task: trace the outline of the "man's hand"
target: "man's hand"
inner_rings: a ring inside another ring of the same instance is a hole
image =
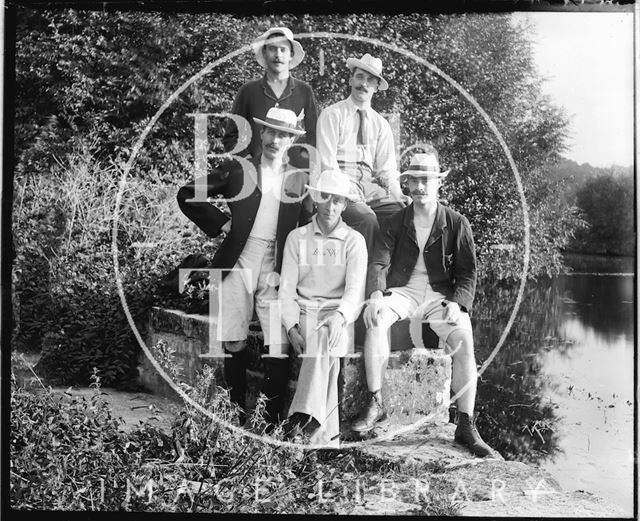
[[[367,329],[378,326],[378,319],[383,306],[382,296],[375,297],[373,295],[365,309],[363,314],[363,318],[365,325]]]
[[[306,345],[305,340],[301,333],[298,325],[297,324],[288,331],[288,336],[295,356],[300,356],[304,352]]]
[[[337,348],[341,341],[345,332],[346,320],[344,316],[339,312],[336,311],[331,313],[323,320],[319,322],[315,329],[318,330],[322,327],[328,327],[328,347],[330,351]]]
[[[412,198],[409,196],[404,194],[398,182],[390,183],[389,189],[389,193],[390,197],[400,203],[404,206],[406,206],[412,202]]]
[[[446,305],[443,314],[443,320],[449,324],[454,324],[460,319],[461,310],[457,302],[446,301]]]
[[[228,234],[231,228],[231,219],[230,219],[221,227],[221,231],[227,234]]]

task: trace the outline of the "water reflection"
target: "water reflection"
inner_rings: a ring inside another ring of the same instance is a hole
[[[608,381],[625,375],[624,382],[632,393],[633,383],[626,374],[633,361],[633,277],[574,275],[528,282],[516,320],[502,349],[483,375],[478,387],[478,424],[481,431],[506,458],[539,464],[552,460],[567,448],[562,442],[566,434],[560,422],[563,412],[555,397],[575,386],[584,387],[594,393]],[[495,346],[507,322],[516,300],[518,285],[484,284],[479,289],[473,317],[478,364],[482,363]],[[607,367],[594,377],[591,359],[585,359],[586,353],[599,353],[607,359]],[[570,376],[554,374],[553,364]],[[606,352],[617,355],[607,357]],[[621,350],[628,355],[620,356]]]
[[[478,425],[482,432],[507,459],[539,463],[558,451],[558,442],[556,406],[544,397],[543,384],[539,377],[541,367],[537,354],[545,349],[557,344],[556,320],[562,300],[560,288],[548,279],[527,284],[517,318],[503,347],[481,378],[478,387]],[[516,300],[518,285],[495,284],[485,285],[479,290],[473,318],[477,358],[479,364],[484,361],[496,344],[508,320]]]
[[[634,315],[633,296],[633,278],[620,276],[602,276],[577,275],[573,276],[559,277],[556,283],[565,296],[560,306],[561,312],[565,315],[576,315],[578,321],[601,337],[600,341],[605,345],[609,342],[614,342],[618,336],[622,336],[629,341],[633,341],[633,319]]]

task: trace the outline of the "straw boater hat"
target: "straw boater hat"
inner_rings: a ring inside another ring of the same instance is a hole
[[[432,152],[430,153],[420,153],[413,156],[411,163],[407,170],[400,175],[400,179],[406,179],[406,176],[434,178],[444,179],[449,174],[450,170],[447,170],[441,173],[437,155]]]
[[[292,46],[292,58],[288,69],[292,69],[301,63],[305,55],[305,53],[300,43],[294,39],[292,31],[285,27],[276,27],[268,30],[251,43],[254,50],[255,57],[258,62],[263,68],[267,67],[264,57],[262,53],[262,49],[267,39],[274,33],[280,33],[284,35],[284,38],[290,42]]]
[[[351,192],[351,184],[348,177],[345,174],[338,170],[324,170],[318,177],[315,182],[310,185],[305,185],[306,188],[309,189],[311,197],[316,201],[321,200],[320,194],[323,193],[341,196],[352,200],[356,197]]]
[[[380,81],[378,90],[382,91],[388,89],[388,83],[382,76],[382,62],[379,58],[375,58],[366,52],[360,59],[349,57],[346,62],[347,67],[352,71],[356,67],[364,70],[377,77]]]
[[[253,120],[257,123],[278,130],[287,132],[297,136],[304,135],[306,131],[296,128],[297,122],[297,118],[295,112],[287,109],[272,107],[268,111],[264,120],[254,117]]]

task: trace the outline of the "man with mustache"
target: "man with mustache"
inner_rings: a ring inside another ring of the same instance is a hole
[[[378,217],[388,216],[402,209],[404,197],[399,186],[393,134],[388,121],[371,107],[371,101],[375,92],[387,90],[388,85],[382,74],[382,61],[366,53],[360,59],[348,58],[346,64],[351,72],[349,83],[351,89],[349,97],[324,109],[318,119],[316,138],[318,151],[323,169],[340,170],[348,177],[357,200],[349,203],[343,214],[344,222],[364,235],[370,256],[372,255],[375,236],[379,228]]]
[[[302,204],[309,175],[301,171],[290,171],[285,160],[285,154],[296,138],[305,133],[297,128],[296,114],[290,110],[272,107],[263,119],[253,118],[258,126],[262,152],[252,159],[252,169],[243,169],[237,160],[227,160],[206,176],[184,186],[178,192],[177,199],[182,212],[210,237],[217,237],[228,223],[229,218],[213,204],[195,196],[199,189],[209,198],[221,195],[228,202],[231,218],[228,234],[217,249],[211,267],[226,270],[234,268],[247,271],[223,271],[220,289],[219,336],[226,354],[232,355],[224,360],[224,375],[233,401],[244,409],[245,403],[247,355],[245,347],[254,307],[264,334],[264,346],[275,346],[282,356],[265,358],[265,379],[262,392],[268,397],[266,416],[267,422],[274,424],[282,413],[288,385],[289,367],[287,353],[289,348],[286,333],[282,328],[279,316],[270,314],[270,308],[277,304],[277,286],[285,240],[291,230],[308,221],[309,214]]]
[[[252,43],[256,60],[264,69],[265,73],[261,78],[249,81],[241,86],[234,100],[231,113],[240,115],[251,124],[252,136],[248,146],[234,153],[239,156],[257,157],[260,152],[261,142],[259,128],[254,122],[254,118],[264,119],[268,110],[273,107],[288,109],[296,113],[301,128],[306,131],[305,137],[297,142],[315,146],[317,111],[315,97],[310,85],[293,77],[289,72],[303,61],[305,54],[301,44],[295,40],[292,31],[285,27],[276,27],[268,30]],[[235,122],[228,120],[222,140],[226,153],[237,147],[239,142],[238,128]],[[300,168],[307,168],[309,163],[307,151],[300,147],[294,147],[288,152],[291,164]]]
[[[449,171],[441,173],[436,150],[432,148],[425,153],[414,156],[408,169],[401,175],[414,203],[391,217],[383,226],[377,238],[374,256],[369,269],[366,292],[369,302],[363,314],[366,330],[364,350],[365,371],[370,400],[352,427],[353,432],[367,433],[377,426],[388,424],[388,417],[382,400],[381,389],[390,349],[387,333],[392,324],[399,320],[409,317],[420,322],[425,320],[446,345],[445,349],[452,355],[452,390],[457,396],[457,427],[454,440],[466,446],[478,457],[495,456],[495,452],[481,438],[475,427],[473,416],[477,384],[477,376],[471,322],[469,317],[476,288],[476,259],[472,233],[468,219],[438,202],[438,190]]]

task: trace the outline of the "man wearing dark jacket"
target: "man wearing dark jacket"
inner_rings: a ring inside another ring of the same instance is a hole
[[[455,440],[466,446],[477,456],[494,456],[495,452],[482,440],[475,427],[473,419],[477,380],[472,331],[469,315],[474,298],[476,282],[476,263],[472,232],[468,220],[458,213],[438,202],[438,190],[448,171],[441,173],[435,148],[428,153],[415,155],[408,170],[402,173],[402,177],[413,201],[411,205],[393,215],[383,227],[376,242],[373,260],[369,268],[366,295],[370,299],[363,316],[367,328],[364,349],[365,369],[370,398],[369,402],[352,426],[352,431],[364,433],[381,424],[388,424],[388,418],[382,401],[381,388],[389,352],[388,330],[394,322],[408,317],[427,322],[444,343],[453,360],[451,388],[457,396],[458,419]]]
[[[232,356],[225,359],[225,378],[231,390],[231,399],[244,409],[246,384],[246,340],[254,309],[260,321],[266,346],[276,346],[283,356],[265,358],[266,371],[263,392],[268,398],[266,419],[274,424],[282,414],[288,383],[288,344],[286,331],[282,331],[279,317],[270,317],[270,309],[277,301],[278,274],[281,268],[285,239],[291,230],[308,221],[311,212],[303,203],[308,174],[298,170],[291,170],[286,162],[286,152],[296,138],[305,133],[297,128],[296,114],[292,111],[273,107],[267,113],[265,119],[253,118],[260,127],[262,153],[244,167],[236,160],[227,161],[206,176],[182,187],[178,192],[177,199],[182,212],[210,237],[216,237],[222,230],[229,231],[213,257],[212,268],[243,271],[223,271],[219,290],[223,304],[220,308],[218,339],[222,340],[224,351]],[[231,214],[230,228],[228,217],[206,199],[220,195],[227,201]]]

